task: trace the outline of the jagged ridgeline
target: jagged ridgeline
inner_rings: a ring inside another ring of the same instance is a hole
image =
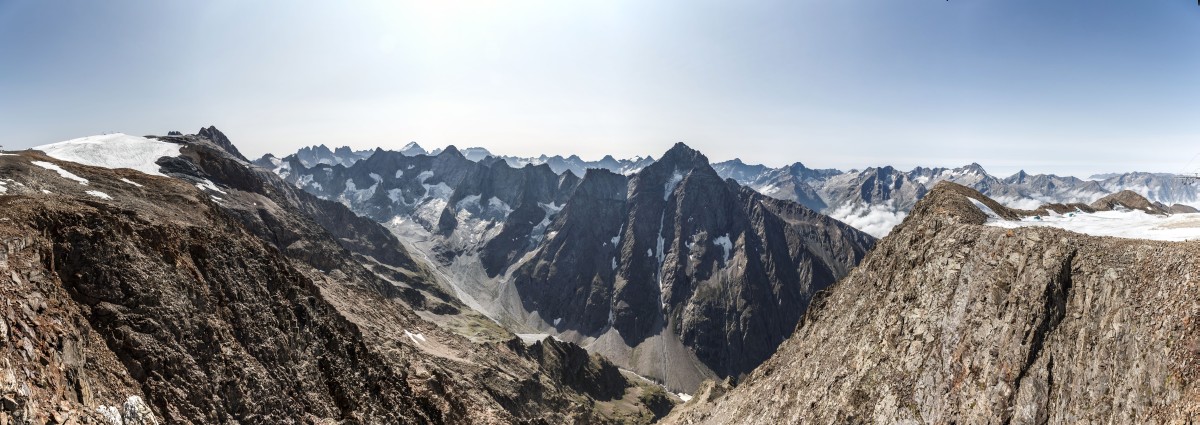
[[[792,333],[813,295],[846,274],[869,251],[874,238],[796,203],[772,199],[719,176],[702,154],[679,143],[657,160],[626,175],[595,167],[578,176],[570,170],[555,171],[549,164],[510,166],[514,160],[488,156],[474,160],[452,146],[432,156],[381,150],[346,167],[341,160],[308,166],[298,153],[281,159],[266,156],[258,162],[314,196],[340,202],[360,214],[385,224],[412,242],[412,247],[432,260],[449,289],[501,323],[520,332],[553,334],[604,355],[619,365],[660,381],[675,391],[691,392],[705,379],[743,376],[768,357]]]
[[[1037,211],[1012,210],[972,189],[944,181],[917,204],[910,217],[870,253],[864,262],[811,307],[803,324],[778,352],[735,388],[717,384],[706,387],[665,421],[672,424],[858,423],[1192,423],[1200,414],[1200,333],[1197,324],[1200,313],[1200,264],[1196,242],[1167,242],[1092,236],[1046,227],[1002,228],[983,224],[990,220],[1009,220],[1064,208],[1053,204]],[[1166,210],[1131,192],[1121,192],[1090,206],[1070,206],[1066,211],[1091,208],[1137,210],[1159,214]]]
[[[1105,196],[1131,189],[1153,202],[1163,203],[1178,212],[1195,212],[1193,206],[1200,205],[1200,188],[1170,174],[1137,172],[1094,175],[1088,179],[1066,176],[1027,173],[1022,170],[1006,178],[990,175],[977,162],[956,168],[937,168],[917,167],[905,172],[889,166],[871,167],[861,170],[812,169],[799,162],[779,168],[747,164],[735,159],[713,165],[719,175],[733,179],[766,195],[781,199],[792,200],[834,217],[878,237],[886,235],[939,182],[948,181],[972,188],[1009,207],[1026,209],[1049,203],[1091,203]]]
[[[202,423],[646,423],[666,413],[679,399],[571,343],[552,339],[524,341],[461,303],[389,230],[335,202],[321,200],[244,161],[220,131],[210,127],[197,134],[147,138],[118,134],[95,136],[0,156],[0,361],[0,423],[101,423],[105,424]]]

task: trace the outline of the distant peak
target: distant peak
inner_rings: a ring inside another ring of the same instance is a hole
[[[797,171],[808,170],[808,169],[803,163],[799,162],[792,163],[794,164],[789,165],[789,167],[793,172]]]
[[[400,151],[402,154],[410,156],[423,155],[428,155],[429,153],[423,148],[415,142],[408,142]]]
[[[682,142],[676,142],[663,156],[663,160],[670,156],[675,156],[694,157],[701,154]]]
[[[679,142],[666,152],[658,162],[667,164],[676,169],[683,168],[689,168],[706,167],[710,166],[708,160],[704,155],[681,142]]]
[[[249,163],[247,158],[243,156],[227,137],[219,130],[214,126],[210,125],[209,127],[203,127],[197,132],[197,136],[207,139],[235,157]]]
[[[442,151],[437,155],[440,156],[445,155],[461,157],[465,157],[459,150],[455,145],[449,145]]]
[[[601,160],[601,161],[606,162],[614,162],[617,160],[611,155],[605,155]]]

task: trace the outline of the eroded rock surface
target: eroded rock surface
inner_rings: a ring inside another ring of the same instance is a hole
[[[1153,423],[1194,421],[1200,413],[1197,362],[1200,358],[1200,256],[1200,246],[1193,242],[1175,243],[1087,236],[1049,228],[1000,229],[981,225],[986,218],[967,198],[984,201],[1002,215],[1014,215],[973,190],[943,182],[917,205],[912,216],[876,246],[863,263],[816,301],[795,334],[741,385],[715,400],[694,400],[672,414],[666,423],[906,423]]]

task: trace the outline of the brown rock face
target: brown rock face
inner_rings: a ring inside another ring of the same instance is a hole
[[[795,334],[742,384],[713,402],[693,401],[674,413],[666,423],[845,423],[849,422],[1018,423],[1145,423],[1186,422],[1200,416],[1200,390],[1197,386],[1200,334],[1197,324],[1200,313],[1200,250],[1195,244],[1094,237],[1048,228],[1032,227],[1009,230],[981,225],[984,218],[966,198],[987,199],[974,190],[944,182],[919,203],[910,217],[868,255],[864,262],[814,304]]]
[[[473,314],[425,280],[427,276],[386,231],[370,220],[357,220],[340,205],[319,201],[288,186],[269,173],[248,169],[224,149],[189,135],[173,140],[185,144],[180,157],[160,162],[171,177],[150,176],[129,170],[111,170],[58,161],[35,152],[0,157],[0,247],[0,424],[120,421],[127,423],[303,423],[571,423],[646,422],[651,409],[637,401],[645,385],[631,381],[612,365],[564,342],[542,350],[514,348],[511,335]],[[85,185],[30,163],[48,161],[89,182]],[[375,258],[372,253],[384,251],[396,257]]]
[[[1144,197],[1130,190],[1125,190],[1106,196],[1092,203],[1090,207],[1100,210],[1109,210],[1118,207],[1141,210],[1151,214],[1166,214],[1170,212],[1169,208],[1161,204],[1151,202]]]

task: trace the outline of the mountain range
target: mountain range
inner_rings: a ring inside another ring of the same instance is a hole
[[[1007,177],[992,176],[977,162],[956,168],[934,167],[917,167],[907,172],[888,166],[866,168],[862,170],[812,169],[799,162],[777,168],[756,164],[746,164],[738,159],[711,164],[721,178],[731,179],[766,196],[795,202],[835,218],[876,237],[883,237],[906,217],[915,204],[939,182],[948,181],[973,188],[1007,206],[1015,208],[1032,208],[1049,203],[1090,203],[1104,196],[1124,190],[1132,190],[1154,202],[1200,208],[1200,189],[1168,173],[1131,172],[1099,174],[1085,179],[1049,174],[1031,174],[1021,171]],[[462,151],[469,160],[479,161],[489,157],[501,158],[511,166],[547,164],[557,175],[569,170],[580,177],[590,168],[602,168],[620,174],[630,174],[655,161],[650,157],[619,161],[607,155],[602,161],[587,162],[574,155],[566,158],[560,156],[528,158],[493,155],[484,148],[469,148]],[[411,155],[430,153],[411,143],[399,152]],[[313,167],[317,162],[302,159],[305,149],[330,151],[323,146],[302,149],[297,156],[306,167]],[[339,156],[338,162],[348,166],[364,156]],[[275,161],[272,155],[259,160],[260,165]],[[339,148],[340,152],[350,152],[348,148]]]
[[[469,304],[510,328],[529,333],[548,334],[580,344],[630,370],[656,380],[674,391],[692,392],[704,379],[743,376],[764,360],[792,333],[812,295],[844,276],[868,252],[875,238],[796,203],[765,197],[717,174],[703,154],[678,143],[658,160],[627,176],[604,168],[588,168],[580,178],[569,169],[558,173],[547,163],[512,166],[507,159],[487,156],[475,161],[451,145],[435,155],[411,155],[381,149],[347,167],[340,163],[305,166],[298,155],[257,161],[292,184],[320,198],[338,201],[361,215],[387,225],[439,268],[448,288]]]
[[[1025,173],[997,179],[977,164],[956,168],[838,170],[718,163],[680,142],[655,159],[583,161],[576,157],[500,158],[481,148],[425,150],[414,143],[399,151],[314,147],[251,161],[215,126],[191,134],[90,136],[0,156],[0,424],[315,423],[936,423],[1186,422],[1200,415],[1195,246],[1200,227],[1189,202],[1195,191],[1171,176],[1129,172],[1091,180]]]

